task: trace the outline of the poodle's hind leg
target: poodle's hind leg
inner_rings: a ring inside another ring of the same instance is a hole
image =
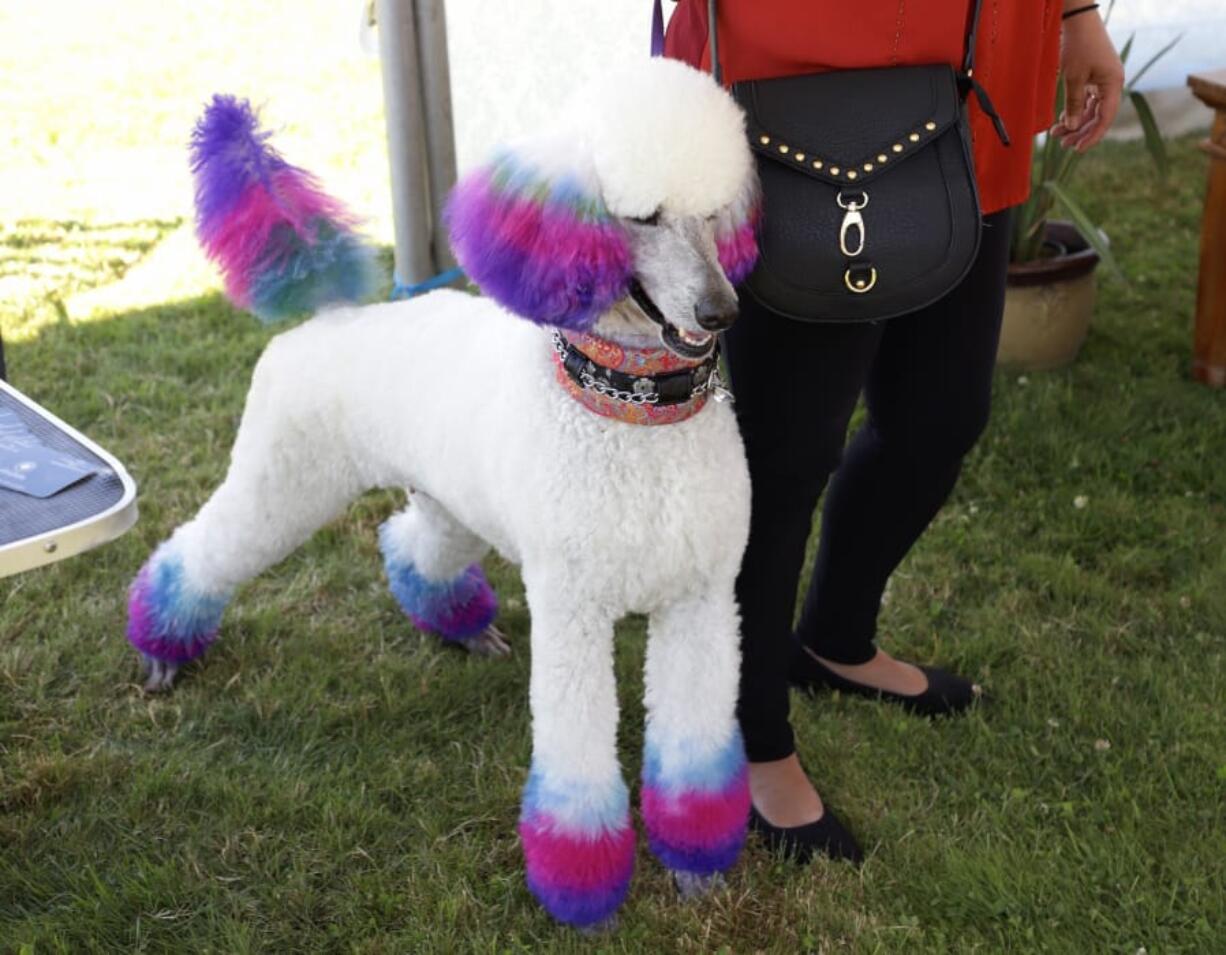
[[[634,866],[635,838],[629,810],[628,791],[621,774],[616,747],[618,708],[614,673],[612,616],[595,601],[560,589],[567,575],[557,573],[526,582],[532,621],[532,661],[530,687],[533,740],[531,769],[523,795],[520,828],[529,888],[553,918],[584,930],[609,927],[628,890]]]
[[[150,691],[169,689],[181,664],[201,655],[216,638],[222,615],[236,587],[284,558],[345,507],[363,489],[343,450],[287,420],[277,401],[257,392],[255,383],[233,450],[228,476],[193,520],[179,527],[147,560],[130,587],[127,635],[144,660]]]
[[[723,872],[733,866],[745,841],[750,804],[746,759],[735,711],[738,690],[739,630],[732,580],[727,586],[665,607],[651,615],[645,674],[646,727],[641,808],[651,850],[672,872],[678,889],[684,897],[701,894],[720,884]]]
[[[490,546],[458,522],[437,501],[421,492],[410,492],[409,507],[388,519],[380,529],[380,544],[390,589],[402,610],[419,630],[437,635],[444,641],[479,655],[504,656],[511,652],[504,636],[494,625],[498,601],[479,564]]]

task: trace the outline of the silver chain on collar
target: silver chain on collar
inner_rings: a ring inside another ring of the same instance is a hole
[[[596,378],[585,368],[579,371],[580,384],[586,389],[617,401],[635,405],[656,405],[660,398],[650,378],[642,377],[636,379],[635,390],[631,392],[618,389]],[[692,401],[707,393],[711,393],[715,401],[722,403],[733,399],[733,395],[724,383],[717,363],[705,380],[694,386],[687,400]],[[567,342],[563,335],[555,329],[553,333],[554,349],[564,363],[568,355]],[[589,359],[588,365],[595,366]]]

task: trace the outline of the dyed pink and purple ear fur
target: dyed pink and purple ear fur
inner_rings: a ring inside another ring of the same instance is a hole
[[[549,180],[511,155],[505,153],[490,164],[465,176],[449,198],[446,214],[453,252],[466,273],[482,290],[512,312],[535,322],[576,330],[588,330],[602,314],[627,294],[634,267],[628,238],[615,215],[573,175]],[[757,261],[757,203],[749,202],[741,215],[727,215],[716,236],[721,266],[734,285],[745,279]]]
[[[760,220],[760,207],[755,199],[743,216],[732,217],[717,230],[716,241],[720,265],[731,283],[735,286],[745,280],[753,270],[758,258],[757,232]]]
[[[227,295],[237,306],[251,311],[263,321],[273,321],[316,310],[328,304],[360,301],[371,296],[380,282],[373,249],[354,232],[355,218],[336,200],[325,194],[311,174],[286,162],[267,142],[270,134],[260,130],[257,117],[247,101],[216,94],[195,126],[191,143],[191,166],[194,173],[197,235],[208,257],[221,267]]]
[[[532,321],[577,330],[585,330],[626,293],[634,270],[628,238],[616,217],[572,175],[548,180],[507,153],[462,179],[449,198],[445,214],[454,255],[469,277],[487,294],[509,310]]]

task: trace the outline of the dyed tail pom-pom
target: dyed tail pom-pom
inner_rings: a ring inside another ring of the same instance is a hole
[[[228,298],[267,323],[313,311],[329,304],[359,301],[373,296],[380,279],[373,248],[354,231],[355,219],[340,202],[325,194],[311,174],[286,162],[268,142],[270,134],[260,129],[257,116],[248,101],[216,94],[195,126],[191,144],[191,166],[194,173],[197,235],[207,255],[221,268]]]

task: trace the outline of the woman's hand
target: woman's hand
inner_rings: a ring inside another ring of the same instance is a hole
[[[1123,66],[1102,20],[1094,10],[1067,19],[1063,24],[1061,66],[1065,87],[1065,110],[1049,134],[1058,138],[1064,147],[1083,152],[1098,143],[1105,135],[1119,108],[1124,82]],[[1087,0],[1073,0],[1065,9],[1083,5]]]

